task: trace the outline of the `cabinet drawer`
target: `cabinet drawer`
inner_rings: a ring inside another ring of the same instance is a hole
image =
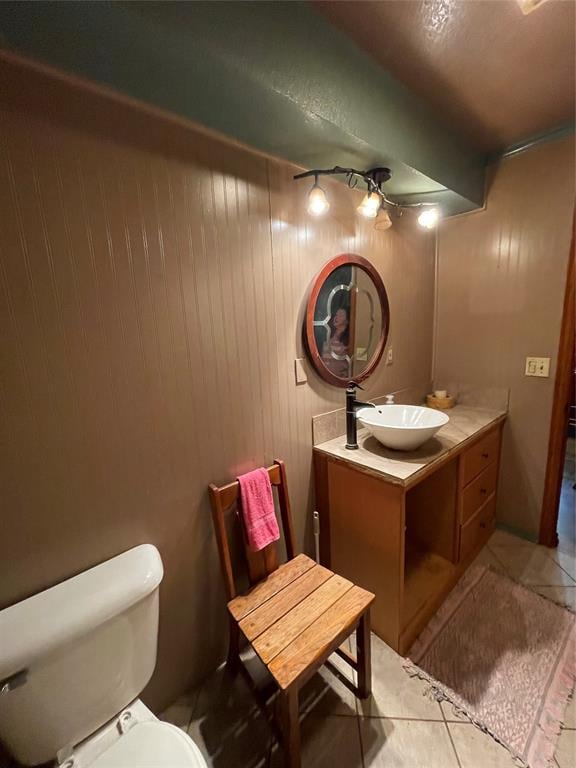
[[[462,487],[466,486],[484,469],[490,464],[498,461],[500,442],[500,429],[495,429],[485,436],[463,453],[461,460],[462,462]]]
[[[464,560],[487,540],[495,528],[495,508],[496,500],[494,494],[476,513],[466,524],[461,527],[460,550],[460,560]]]
[[[461,517],[462,524],[465,524],[490,497],[495,492],[496,488],[498,472],[498,464],[495,460],[473,480],[465,488],[462,492]]]

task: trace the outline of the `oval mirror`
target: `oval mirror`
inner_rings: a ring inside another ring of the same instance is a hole
[[[359,382],[367,378],[374,370],[382,356],[388,335],[389,323],[389,304],[383,281],[373,266],[363,257],[353,254],[343,254],[328,262],[314,280],[308,301],[306,319],[306,346],[311,361],[319,375],[326,381],[334,385],[344,387],[352,380]]]

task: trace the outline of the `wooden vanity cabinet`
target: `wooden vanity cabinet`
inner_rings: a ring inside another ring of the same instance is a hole
[[[320,551],[323,564],[374,593],[376,597],[371,613],[372,626],[377,635],[398,652],[404,654],[493,531],[495,526],[495,507],[502,423],[500,422],[455,448],[404,482],[315,449],[316,506],[320,515]]]
[[[499,467],[501,436],[501,428],[496,427],[475,442],[460,455],[460,482],[459,505],[460,539],[459,560],[464,561],[475,554],[483,545],[495,528],[496,495]]]

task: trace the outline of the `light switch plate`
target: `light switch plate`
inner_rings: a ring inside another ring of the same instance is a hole
[[[295,376],[296,384],[302,384],[307,382],[307,376],[306,371],[304,365],[304,360],[301,358],[299,358],[294,361],[295,372]]]
[[[387,352],[386,357],[386,365],[392,365],[394,361],[393,347],[390,347]]]
[[[544,377],[549,377],[550,365],[550,357],[526,357],[525,376]]]

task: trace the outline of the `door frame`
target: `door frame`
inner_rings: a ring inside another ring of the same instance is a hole
[[[539,543],[549,547],[556,547],[558,543],[557,528],[561,488],[566,448],[566,433],[570,403],[576,339],[575,301],[576,297],[575,282],[576,278],[575,260],[576,214],[573,219],[572,238],[569,257],[560,336],[548,446],[548,454],[540,524]]]

